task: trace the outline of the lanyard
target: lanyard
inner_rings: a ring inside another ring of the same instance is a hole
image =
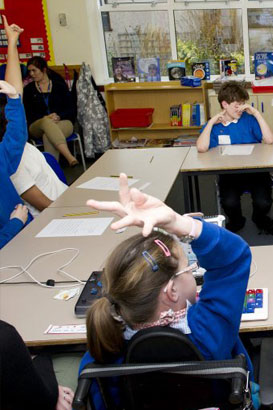
[[[47,92],[45,94],[42,90],[39,84],[37,83],[36,82],[39,91],[41,94],[47,109],[47,114],[50,114],[49,103],[49,96],[51,85],[51,81],[49,81],[48,86]]]

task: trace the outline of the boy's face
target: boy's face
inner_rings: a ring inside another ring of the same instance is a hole
[[[225,101],[223,101],[222,104],[223,109],[225,110],[227,114],[231,119],[232,120],[239,119],[241,116],[243,112],[241,109],[241,107],[246,103],[243,101],[239,101],[241,102],[235,101],[231,103],[230,104]]]

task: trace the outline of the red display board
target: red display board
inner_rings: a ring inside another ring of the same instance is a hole
[[[37,55],[45,58],[50,64],[54,64],[54,60],[51,37],[49,29],[47,9],[46,0],[0,0],[0,13],[5,15],[7,17],[9,24],[15,23],[24,28],[24,32],[20,35],[20,41],[18,45],[18,49],[21,61],[26,61],[30,58]],[[2,17],[0,19],[0,64],[6,62],[7,44],[7,40],[5,34]]]

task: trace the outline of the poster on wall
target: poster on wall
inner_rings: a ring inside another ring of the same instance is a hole
[[[2,13],[7,17],[9,24],[15,23],[24,28],[24,32],[21,34],[18,46],[20,61],[25,62],[33,56],[40,56],[46,59],[49,64],[54,64],[54,59],[52,43],[49,27],[47,8],[46,0],[0,0],[0,64],[6,62],[7,46],[7,41],[3,24]]]

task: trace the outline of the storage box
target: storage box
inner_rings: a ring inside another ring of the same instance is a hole
[[[110,114],[110,119],[112,127],[117,128],[142,127],[148,127],[152,122],[152,116],[155,108],[129,108],[127,109],[118,109]]]
[[[265,86],[257,86],[251,85],[253,93],[273,93],[273,88],[272,84],[270,87],[269,85]]]
[[[193,76],[185,76],[181,78],[181,85],[183,86],[196,87],[201,86],[201,79]]]

